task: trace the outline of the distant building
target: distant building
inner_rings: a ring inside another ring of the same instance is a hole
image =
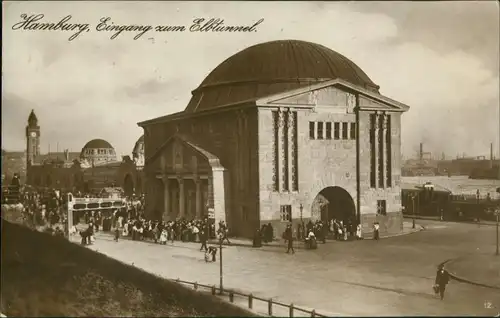
[[[272,223],[277,235],[283,232],[285,224],[313,220],[329,221],[334,218],[345,221],[360,222],[366,232],[371,232],[373,222],[378,221],[382,232],[395,233],[402,231],[401,194],[400,180],[401,170],[401,114],[408,110],[408,106],[381,95],[378,87],[353,61],[330,49],[314,43],[293,40],[263,43],[248,48],[227,59],[214,69],[192,93],[192,98],[184,111],[139,123],[144,129],[146,156],[146,210],[150,217],[168,219],[201,217],[212,214],[217,221],[226,220],[233,235],[251,237],[256,229],[263,224]]]
[[[133,159],[126,155],[122,160],[118,160],[115,150],[109,142],[101,139],[94,139],[85,144],[80,152],[70,152],[66,150],[62,152],[45,154],[40,154],[40,142],[41,132],[37,117],[32,109],[28,119],[28,124],[26,128],[27,147],[26,148],[27,184],[36,187],[61,188],[73,191],[87,191],[98,190],[108,187],[122,187],[126,195],[131,195],[132,193],[141,194],[143,190],[144,143],[142,137],[137,141],[132,152]]]

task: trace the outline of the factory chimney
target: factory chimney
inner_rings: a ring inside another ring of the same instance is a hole
[[[424,160],[423,159],[423,143],[420,143],[420,147],[419,156],[420,161]]]
[[[490,169],[494,168],[493,167],[493,143],[491,143],[490,146]]]

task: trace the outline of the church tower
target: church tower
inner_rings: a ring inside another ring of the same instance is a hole
[[[26,126],[26,130],[27,146],[26,150],[27,156],[27,166],[31,165],[34,161],[36,157],[40,155],[40,128],[38,125],[38,120],[33,109],[28,118],[28,125]]]

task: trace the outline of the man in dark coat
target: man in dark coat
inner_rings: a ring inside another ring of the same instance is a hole
[[[440,265],[437,272],[435,281],[435,285],[437,285],[441,300],[443,300],[446,286],[448,284],[449,280],[449,273],[445,270],[443,265]]]
[[[291,224],[289,224],[286,229],[284,233],[284,239],[288,242],[286,254],[290,252],[291,249],[293,255],[295,252],[294,253],[293,242],[293,234]]]
[[[201,243],[200,251],[204,249],[206,252],[208,249],[207,245],[208,237],[208,226],[203,226],[200,232],[200,235],[199,235]]]

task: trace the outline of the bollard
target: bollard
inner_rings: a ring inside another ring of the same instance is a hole
[[[229,300],[232,304],[234,300],[234,295],[232,291],[230,292],[229,293]]]
[[[212,295],[215,295],[216,291],[215,285],[213,285],[211,289],[212,293]]]
[[[198,288],[198,284],[196,281],[194,284],[194,289],[197,290]]]
[[[315,317],[316,315],[314,308],[311,313],[311,317]]]
[[[273,312],[272,307],[272,303],[273,305],[272,299],[269,299],[268,302],[268,315],[271,316],[272,316]]]
[[[248,305],[249,309],[252,309],[253,307],[253,295],[251,294],[249,294],[248,299]]]
[[[289,307],[289,317],[293,317],[294,311],[294,306],[292,302]]]

